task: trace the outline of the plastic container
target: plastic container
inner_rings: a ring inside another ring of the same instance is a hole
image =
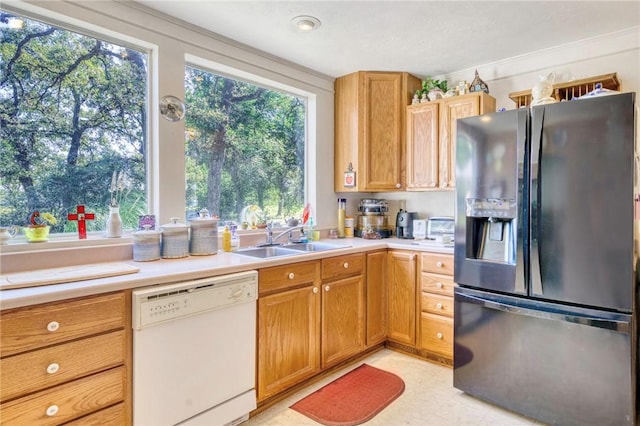
[[[161,231],[151,230],[151,225],[144,225],[144,230],[135,232],[133,234],[134,243],[133,244],[133,261],[143,262],[159,260],[161,257]]]
[[[189,256],[189,228],[186,224],[178,223],[179,218],[171,218],[172,222],[161,226],[162,232],[161,257],[164,258],[181,258]]]
[[[189,251],[191,255],[212,255],[217,253],[218,249],[218,222],[217,218],[211,217],[207,209],[203,209],[199,211],[198,217],[191,221],[190,220],[191,236],[189,246]]]
[[[237,231],[237,225],[231,225],[230,232],[231,230],[231,242],[230,240],[231,246],[231,251],[235,251],[239,250],[240,246],[240,239],[239,235]]]
[[[346,217],[345,220],[345,237],[350,238],[350,237],[354,237],[354,231],[355,219],[352,217]]]

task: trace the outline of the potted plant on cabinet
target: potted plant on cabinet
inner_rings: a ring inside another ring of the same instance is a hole
[[[432,101],[434,100],[443,98],[448,89],[448,82],[445,80],[437,80],[427,76],[427,79],[422,81],[422,89],[416,91],[416,95],[423,101],[426,101],[425,97]]]

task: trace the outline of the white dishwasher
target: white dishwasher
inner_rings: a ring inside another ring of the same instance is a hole
[[[250,411],[256,408],[255,385],[257,270],[146,288],[133,291],[133,421],[135,426],[190,425],[212,426],[239,423],[247,419]]]

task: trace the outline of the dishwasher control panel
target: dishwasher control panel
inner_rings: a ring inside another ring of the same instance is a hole
[[[258,279],[257,271],[249,271],[235,274],[190,281],[180,283],[150,287],[136,290],[132,293],[133,317],[133,328],[138,330],[142,328],[163,322],[227,307],[235,304],[253,302],[257,300]]]

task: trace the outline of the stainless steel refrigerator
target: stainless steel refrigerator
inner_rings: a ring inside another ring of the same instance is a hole
[[[627,93],[571,101],[457,120],[454,280],[459,286],[455,289],[454,346],[454,386],[472,395],[549,424],[574,425],[623,425],[636,423],[637,320],[638,260],[638,223],[634,209],[638,194],[638,153],[635,148],[635,94]]]

